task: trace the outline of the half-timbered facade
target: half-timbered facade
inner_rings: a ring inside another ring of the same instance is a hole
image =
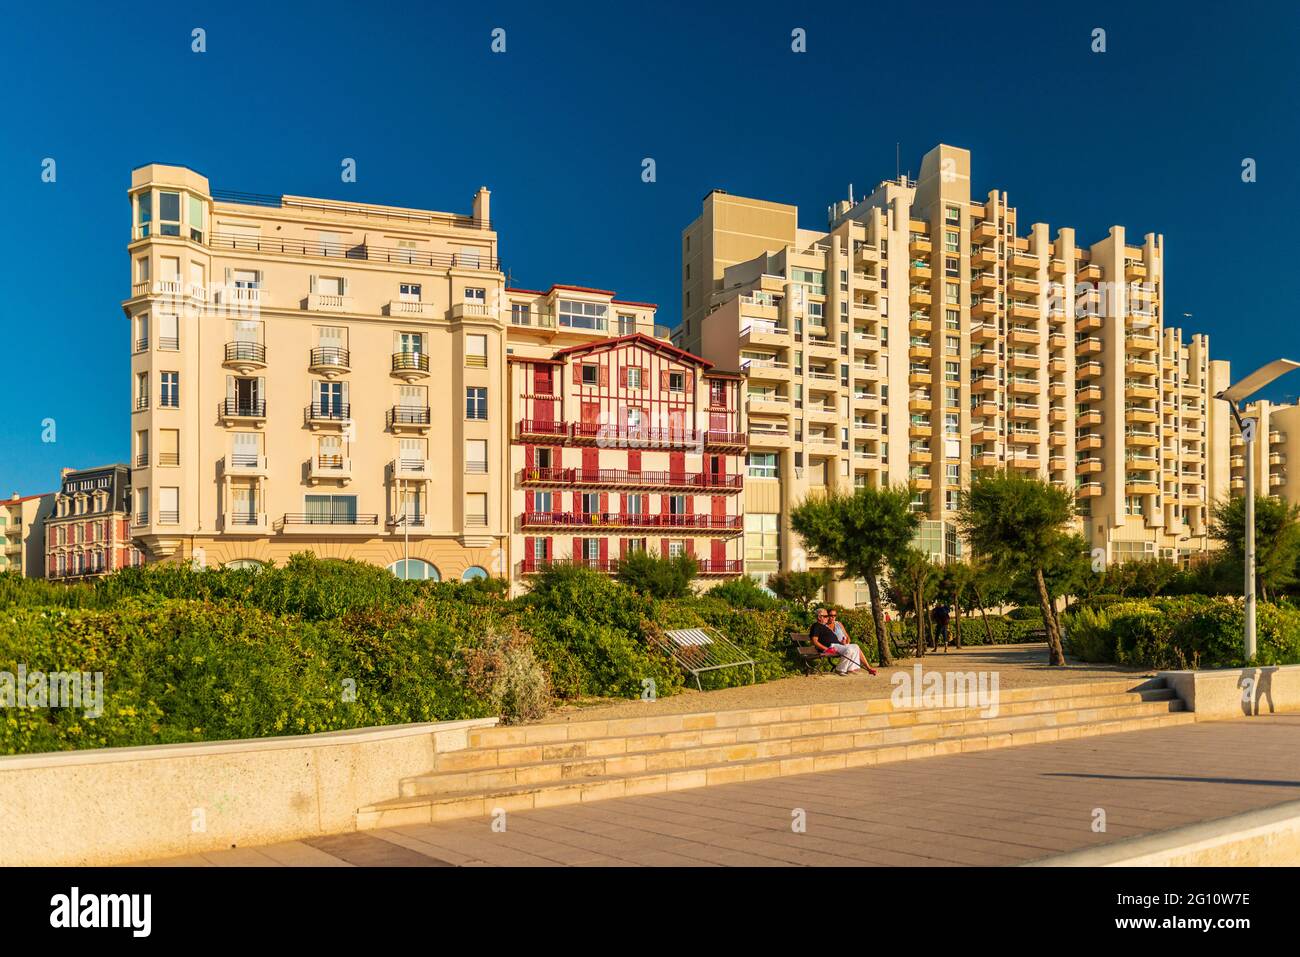
[[[713,370],[711,363],[653,337],[638,333],[561,349],[548,357],[511,356],[513,511],[518,518],[513,533],[518,576],[530,575],[554,561],[575,561],[603,571],[616,571],[618,561],[637,549],[668,557],[686,553],[696,559],[702,576],[733,576],[741,574],[743,459],[747,443],[739,394],[740,375]]]

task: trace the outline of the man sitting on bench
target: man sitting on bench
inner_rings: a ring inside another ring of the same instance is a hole
[[[816,614],[816,619],[808,635],[820,653],[838,656],[840,660],[836,666],[835,673],[842,675],[854,672],[863,668],[860,650],[846,637],[842,639],[829,626],[829,614],[827,608],[819,608]]]

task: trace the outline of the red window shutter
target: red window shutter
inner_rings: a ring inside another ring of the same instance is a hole
[[[524,542],[524,562],[526,568],[534,559],[534,538],[530,537],[525,537]]]
[[[711,544],[711,560],[715,563],[722,563],[726,561],[726,542],[719,540],[714,540]]]
[[[600,495],[600,511],[603,513],[608,513],[608,493],[602,492]]]
[[[668,515],[670,512],[670,500],[668,495],[661,495],[661,515]]]
[[[626,389],[628,386],[628,371],[627,367],[620,367],[620,375],[619,384],[621,389]]]
[[[660,376],[660,386],[661,390],[667,391],[669,387],[669,379],[670,373],[666,370],[662,370]]]
[[[692,556],[694,555],[694,543],[692,539],[687,539],[685,543],[685,551],[687,555]]]
[[[669,554],[669,539],[661,539],[661,555],[663,558],[667,558]]]
[[[628,539],[620,539],[620,558],[625,560],[628,550]]]
[[[581,538],[575,537],[572,541],[572,549],[571,560],[575,563],[580,563],[583,559],[582,542]]]
[[[525,466],[528,468],[532,468],[535,460],[535,450],[533,446],[529,445],[525,447]]]
[[[573,370],[573,385],[581,385],[582,379],[581,364],[575,363],[572,368]]]
[[[534,511],[534,492],[531,490],[527,490],[525,494],[525,512],[530,513]]]
[[[628,451],[628,470],[634,472],[639,472],[641,468],[641,450]]]
[[[600,538],[599,549],[600,560],[603,564],[608,562],[608,550],[609,540],[606,538]]]
[[[597,473],[599,466],[599,456],[600,450],[596,448],[586,448],[582,450],[582,469],[584,473]]]
[[[684,388],[687,393],[692,392],[694,387],[694,373],[686,373],[684,377]]]
[[[686,515],[694,515],[694,495],[685,495]]]
[[[547,560],[549,561],[553,559],[553,542],[552,538],[548,537],[544,539],[544,553]],[[723,544],[725,543],[719,542],[716,544]]]
[[[603,388],[608,386],[608,366],[602,364],[599,368],[598,376],[599,386]]]
[[[711,503],[712,515],[716,518],[724,518],[726,515],[726,505],[725,498],[718,496],[714,496]]]
[[[576,514],[582,512],[582,494],[578,492],[573,492],[573,510]]]

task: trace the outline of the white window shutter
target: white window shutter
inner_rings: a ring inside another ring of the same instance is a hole
[[[227,400],[232,401],[235,399],[235,382],[233,376],[227,375],[226,378],[226,396]]]
[[[316,274],[311,274],[309,280],[309,294],[316,294],[318,289],[318,278]]]
[[[349,383],[345,381],[341,383],[342,388],[341,393],[341,399],[345,406],[349,403]]]
[[[348,295],[348,279],[346,276],[341,279],[341,286],[340,293],[343,297]]]
[[[256,401],[261,402],[265,401],[265,377],[257,377],[257,390]]]

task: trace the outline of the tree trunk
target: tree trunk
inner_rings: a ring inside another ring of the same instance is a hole
[[[1065,661],[1059,628],[1054,612],[1041,567],[1035,567],[1035,575],[1041,608],[1043,615],[1049,649],[1049,664],[1063,666]]]
[[[878,579],[874,574],[867,574],[867,581],[881,667],[888,667],[893,665],[893,660],[889,644],[889,637],[887,632],[882,609]]]
[[[926,651],[926,640],[925,617],[923,606],[923,596],[921,590],[916,590],[913,597],[914,608],[917,624],[917,657],[923,657]]]
[[[954,644],[956,649],[962,648],[961,637],[961,610],[960,597],[958,597],[953,606],[954,620],[953,628],[954,634]]]

